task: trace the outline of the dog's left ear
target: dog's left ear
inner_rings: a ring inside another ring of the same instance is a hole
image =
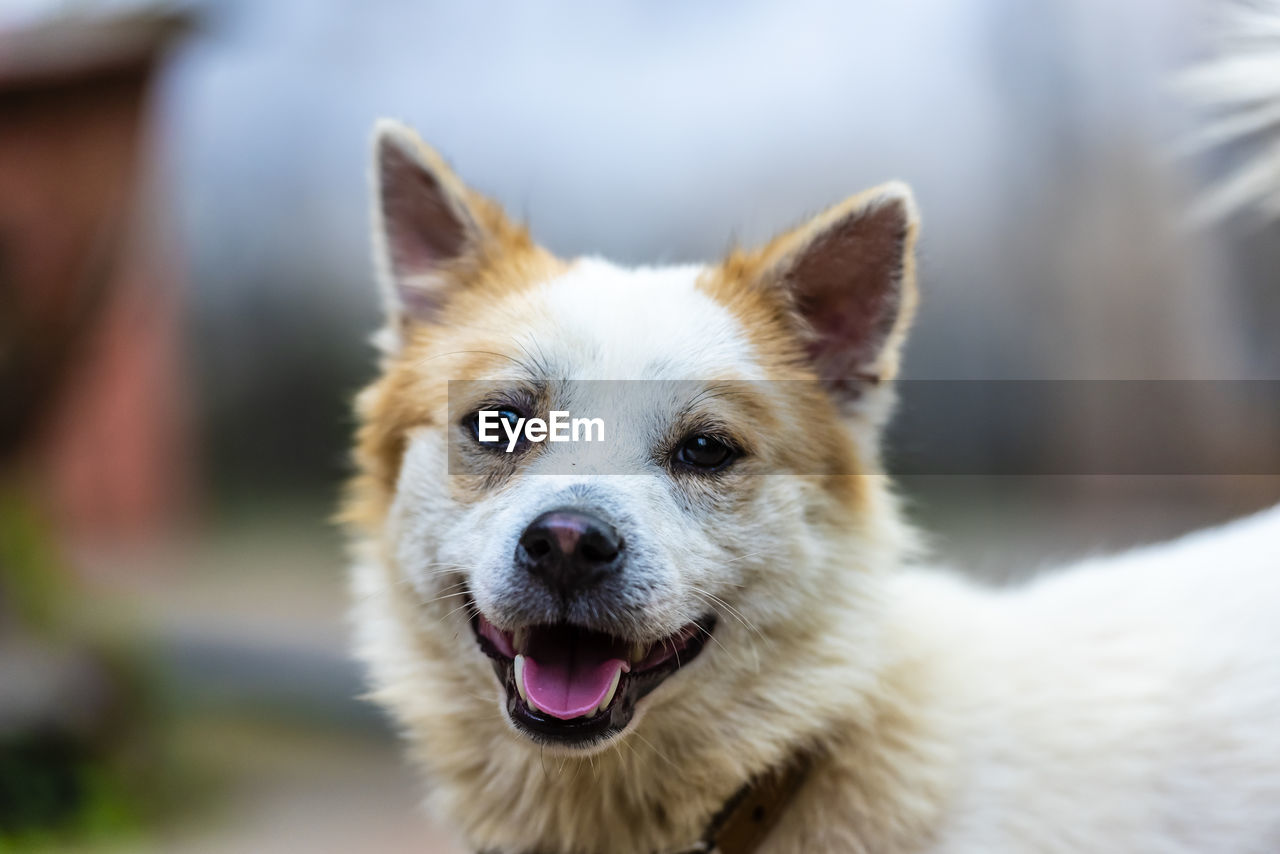
[[[901,347],[917,302],[914,249],[919,220],[909,187],[893,181],[850,198],[774,241],[765,250],[763,282],[771,289],[779,289],[792,315],[799,320],[800,333],[815,371],[841,403],[858,399],[869,387],[890,382],[897,374]]]

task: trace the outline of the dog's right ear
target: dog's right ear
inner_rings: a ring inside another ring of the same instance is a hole
[[[396,121],[382,119],[376,124],[373,150],[373,225],[374,261],[387,315],[388,328],[379,344],[385,349],[397,349],[409,324],[434,320],[452,292],[478,264],[485,247],[486,231],[479,212],[469,198],[471,194],[435,151],[425,144],[412,129]]]

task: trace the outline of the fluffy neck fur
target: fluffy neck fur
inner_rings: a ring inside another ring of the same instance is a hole
[[[390,709],[409,738],[413,756],[428,774],[430,807],[460,830],[467,844],[479,850],[640,854],[679,850],[699,838],[712,815],[749,779],[805,750],[817,757],[813,772],[771,836],[767,850],[908,850],[917,847],[934,820],[946,766],[932,741],[925,716],[928,700],[910,693],[905,686],[926,684],[911,672],[926,665],[895,647],[894,631],[884,618],[886,580],[910,550],[911,534],[900,521],[886,487],[880,482],[869,492],[877,524],[860,526],[819,556],[821,587],[803,631],[767,638],[724,613],[712,650],[677,678],[695,678],[698,666],[716,666],[715,656],[747,656],[752,666],[723,696],[707,697],[705,692],[659,691],[647,699],[633,729],[611,748],[588,758],[541,748],[510,729],[502,716],[498,688],[483,659],[459,654],[458,637],[422,628],[443,615],[425,611],[395,591],[404,584],[386,547],[375,536],[359,544],[355,578],[359,653],[371,665],[375,699]],[[848,804],[839,815],[813,815],[817,802]],[[840,790],[839,799],[810,797],[826,786]]]

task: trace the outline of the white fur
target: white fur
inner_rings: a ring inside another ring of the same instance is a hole
[[[694,286],[705,269],[702,265],[625,269],[596,257],[577,260],[568,272],[543,285],[542,296],[554,326],[530,331],[530,343],[559,352],[575,380],[682,380],[732,372],[744,379],[756,378],[752,368],[757,359],[740,327],[728,311]]]
[[[1183,144],[1188,153],[1232,147],[1242,151],[1225,153],[1233,168],[1213,185],[1191,212],[1195,221],[1210,222],[1253,208],[1269,219],[1280,218],[1280,0],[1230,0],[1214,5],[1210,22],[1216,37],[1214,55],[1181,74],[1177,84],[1193,105],[1203,109],[1207,116]]]
[[[953,797],[931,850],[941,852],[1020,851],[1269,852],[1280,850],[1280,558],[1280,508],[1182,540],[1068,567],[1017,589],[983,591],[944,575],[914,570],[898,576],[892,588],[896,631],[934,665],[935,691],[945,707],[938,724],[956,754]]]

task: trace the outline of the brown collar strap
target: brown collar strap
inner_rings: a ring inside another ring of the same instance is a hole
[[[751,780],[735,793],[712,818],[702,838],[691,847],[679,850],[678,854],[753,854],[765,840],[804,783],[812,766],[812,757],[802,753],[784,765],[771,769]],[[492,849],[480,854],[500,854]]]
[[[685,854],[751,854],[758,849],[792,801],[807,777],[813,761],[808,755],[799,755],[784,765],[773,768],[744,785],[722,808],[712,819],[701,841]]]

